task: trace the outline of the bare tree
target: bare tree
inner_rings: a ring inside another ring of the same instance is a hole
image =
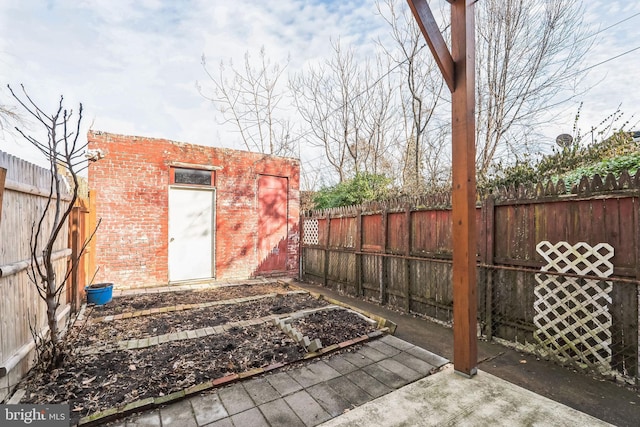
[[[393,127],[393,88],[388,79],[387,66],[381,58],[375,58],[375,63],[367,62],[360,65],[356,62],[355,54],[352,48],[344,49],[339,40],[332,43],[333,56],[318,66],[309,68],[299,73],[290,79],[290,85],[298,112],[302,120],[306,125],[304,140],[313,146],[321,148],[327,161],[338,175],[340,182],[364,170],[373,173],[378,173],[388,169],[388,150],[396,138],[391,131]]]
[[[213,85],[213,94],[208,94],[199,86],[200,94],[213,102],[222,116],[222,123],[234,126],[238,132],[247,150],[268,154],[286,156],[293,156],[297,154],[292,136],[290,121],[285,117],[286,112],[282,110],[281,102],[285,96],[286,83],[279,83],[287,66],[271,62],[266,55],[265,48],[261,47],[258,66],[254,66],[249,51],[244,54],[244,66],[242,70],[236,69],[230,60],[227,66],[221,62],[216,76],[207,68],[206,57],[202,55],[202,65]]]
[[[575,86],[582,75],[579,71],[581,64],[591,47],[583,22],[582,2],[578,0],[484,0],[476,3],[477,17],[477,169],[479,176],[485,175],[497,157],[503,157],[530,151],[528,137],[540,123],[541,117],[560,102],[557,98],[564,96],[567,101],[576,95]]]
[[[61,236],[78,196],[78,173],[87,167],[87,162],[84,157],[87,144],[79,142],[80,126],[82,118],[82,104],[79,105],[77,118],[73,118],[73,111],[63,108],[63,98],[61,97],[54,114],[47,114],[37,105],[22,87],[22,94],[18,95],[9,87],[10,92],[27,114],[46,130],[47,140],[43,142],[25,133],[21,129],[15,128],[21,135],[44,155],[48,163],[50,175],[48,199],[38,221],[32,224],[30,243],[31,263],[28,272],[29,278],[36,288],[39,296],[46,303],[47,311],[48,339],[39,340],[35,325],[31,329],[37,344],[39,362],[44,364],[46,369],[52,369],[61,365],[65,354],[61,340],[61,334],[56,317],[65,283],[76,268],[80,258],[93,234],[86,240],[77,257],[72,257],[71,266],[63,277],[58,277],[55,270],[53,255],[55,243]],[[72,182],[66,183],[62,175],[58,173],[61,168]],[[71,200],[65,200],[69,195]]]
[[[401,150],[403,189],[406,193],[414,194],[429,188],[439,187],[448,180],[450,165],[447,154],[449,152],[447,127],[448,119],[437,114],[439,104],[446,101],[447,91],[443,91],[444,83],[429,50],[425,48],[424,39],[416,22],[406,6],[406,2],[397,0],[387,0],[376,4],[378,12],[388,25],[391,43],[378,42],[393,65],[389,70],[396,70],[397,81],[400,97],[399,119],[403,125],[404,135],[404,145]]]

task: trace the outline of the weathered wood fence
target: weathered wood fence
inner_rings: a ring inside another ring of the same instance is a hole
[[[0,151],[0,166],[7,170],[2,201],[0,224],[0,238],[2,243],[0,247],[0,401],[4,400],[19,381],[28,371],[33,361],[34,344],[30,329],[30,324],[43,334],[46,330],[46,307],[28,276],[28,269],[31,263],[31,250],[30,243],[33,223],[37,223],[49,198],[49,171]],[[82,207],[77,207],[71,219],[72,229],[66,225],[54,247],[55,270],[57,277],[64,277],[70,266],[69,260],[80,241],[84,241],[83,216]],[[75,277],[73,281],[74,288],[69,284],[63,292],[58,317],[62,323],[71,311],[72,298],[81,299],[79,293],[84,284],[82,277]],[[55,212],[51,212],[42,225],[45,234],[50,232]],[[71,197],[66,197],[63,205],[69,203]]]
[[[582,241],[592,245],[607,243],[614,249],[612,282],[614,290],[603,297],[608,301],[603,309],[610,322],[610,343],[605,345],[610,352],[606,371],[638,379],[639,354],[638,349],[639,334],[640,224],[639,194],[640,172],[633,177],[626,173],[617,180],[612,176],[584,180],[567,195],[563,184],[505,189],[480,199],[476,211],[478,240],[477,261],[479,333],[489,339],[505,340],[523,347],[535,347],[537,328],[534,320],[540,305],[534,292],[537,286],[536,275],[545,264],[535,247],[541,242],[567,242],[572,245]],[[450,195],[442,194],[418,198],[304,213],[301,219],[302,239],[302,278],[354,295],[359,296],[450,324],[452,320],[452,233]],[[577,280],[584,285],[593,275],[562,274],[559,280]],[[592,346],[593,336],[576,347]],[[559,313],[574,308],[558,306]],[[586,294],[575,298],[597,298]]]

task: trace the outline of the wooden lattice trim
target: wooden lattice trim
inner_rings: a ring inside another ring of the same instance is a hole
[[[537,284],[534,290],[536,296],[534,322],[536,329],[534,336],[539,345],[539,352],[545,356],[552,355],[563,361],[571,361],[609,371],[612,355],[611,348],[612,338],[611,333],[612,319],[609,308],[613,286],[611,281],[570,278],[540,273],[535,276]],[[566,242],[551,243],[543,240],[536,247],[537,251],[548,263],[540,270],[586,275],[597,275],[601,277],[609,277],[613,271],[613,266],[610,261],[614,254],[614,250],[610,245],[603,243],[591,246],[583,242],[571,245]]]

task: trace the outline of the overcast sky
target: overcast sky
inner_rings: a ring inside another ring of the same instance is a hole
[[[376,12],[374,0],[77,0],[69,1],[0,0],[0,104],[11,104],[5,85],[23,83],[33,98],[49,112],[63,93],[68,107],[76,108],[78,101],[85,106],[85,127],[115,133],[157,137],[198,144],[242,148],[236,136],[218,124],[213,106],[198,93],[196,82],[207,85],[207,78],[201,66],[201,56],[205,54],[210,65],[231,58],[240,64],[247,49],[257,54],[263,45],[269,56],[278,61],[290,57],[289,72],[294,71],[330,55],[330,40],[340,37],[343,42],[368,47],[387,30]],[[627,116],[640,115],[640,49],[594,68],[584,86],[594,88],[559,112],[567,120],[543,131],[549,138],[563,132],[570,132],[578,101],[584,101],[581,123],[586,128],[613,112],[620,103]],[[585,65],[594,65],[640,46],[640,14],[595,36],[596,44]],[[640,1],[587,1],[586,22],[594,32],[640,12]],[[38,156],[14,135],[5,132],[0,138],[0,149],[38,163]],[[434,8],[445,1],[430,1]]]

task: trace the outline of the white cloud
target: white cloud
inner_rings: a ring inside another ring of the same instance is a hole
[[[320,61],[330,55],[330,40],[340,38],[344,44],[353,43],[374,50],[374,41],[386,31],[383,20],[376,15],[375,2],[370,0],[247,0],[243,1],[173,0],[51,0],[47,1],[3,0],[0,4],[0,84],[24,84],[34,99],[49,110],[63,93],[67,106],[75,108],[79,102],[84,102],[86,117],[84,132],[93,121],[93,129],[117,133],[145,135],[202,144],[240,147],[236,135],[217,124],[214,109],[195,89],[196,80],[207,85],[207,78],[200,65],[200,58],[203,52],[214,69],[220,61],[231,58],[240,65],[247,49],[256,56],[262,45],[273,60],[283,61],[290,56],[289,72],[298,70],[308,64]],[[588,83],[603,80],[584,96],[583,123],[597,122],[621,103],[624,110],[634,114],[640,105],[640,92],[635,81],[640,62],[640,51],[593,69]],[[640,44],[640,16],[597,36],[597,43],[586,64],[595,64]],[[640,4],[623,1],[595,1],[586,3],[586,24],[596,30],[640,11]],[[552,136],[567,129],[575,109],[565,107],[563,122],[545,132]],[[19,153],[27,151],[22,142],[10,144],[0,138],[0,149]],[[1,89],[0,102],[10,102],[6,89]]]

